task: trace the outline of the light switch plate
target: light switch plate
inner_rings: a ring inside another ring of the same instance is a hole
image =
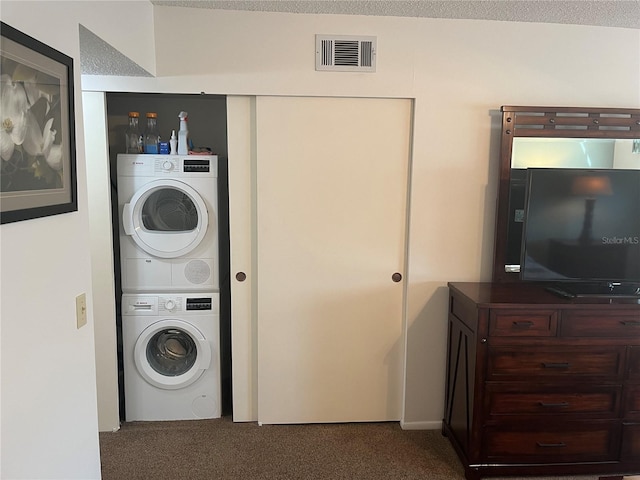
[[[84,292],[76,297],[76,313],[77,327],[78,329],[87,324],[87,320],[86,295]]]

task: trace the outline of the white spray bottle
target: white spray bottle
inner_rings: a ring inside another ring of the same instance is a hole
[[[176,135],[175,130],[172,130],[172,132],[169,143],[170,143],[170,154],[173,155],[177,155],[177,143],[178,143]]]
[[[187,141],[188,134],[188,130],[187,123],[188,113],[182,110],[178,116],[180,120],[180,127],[178,133],[178,146],[177,153],[185,155],[188,154],[188,139]]]

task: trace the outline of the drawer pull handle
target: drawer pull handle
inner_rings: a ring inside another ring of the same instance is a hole
[[[513,325],[516,327],[525,328],[532,327],[534,324],[534,322],[530,321],[513,321]]]
[[[621,321],[621,323],[625,326],[640,326],[640,321]]]
[[[549,408],[560,407],[568,407],[570,404],[567,402],[549,403],[540,401],[539,404],[540,406]]]
[[[550,443],[536,442],[538,447],[547,448],[562,448],[567,446],[564,442],[554,443]]]
[[[568,362],[543,362],[542,364],[544,368],[545,368],[566,369],[570,367],[570,363]]]

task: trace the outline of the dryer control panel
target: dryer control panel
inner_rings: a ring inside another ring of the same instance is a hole
[[[211,164],[210,160],[206,159],[198,159],[190,160],[185,159],[183,165],[183,172],[203,172],[207,173],[210,172]]]
[[[218,155],[184,155],[118,154],[118,177],[126,177],[183,178],[188,178],[217,177],[218,169]]]

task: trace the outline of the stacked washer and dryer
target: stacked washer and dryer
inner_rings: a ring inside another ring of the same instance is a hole
[[[176,420],[221,417],[221,390],[220,371],[218,226],[217,205],[217,156],[183,155],[122,155],[117,157],[117,168],[122,296],[122,331],[124,375],[125,420]]]

